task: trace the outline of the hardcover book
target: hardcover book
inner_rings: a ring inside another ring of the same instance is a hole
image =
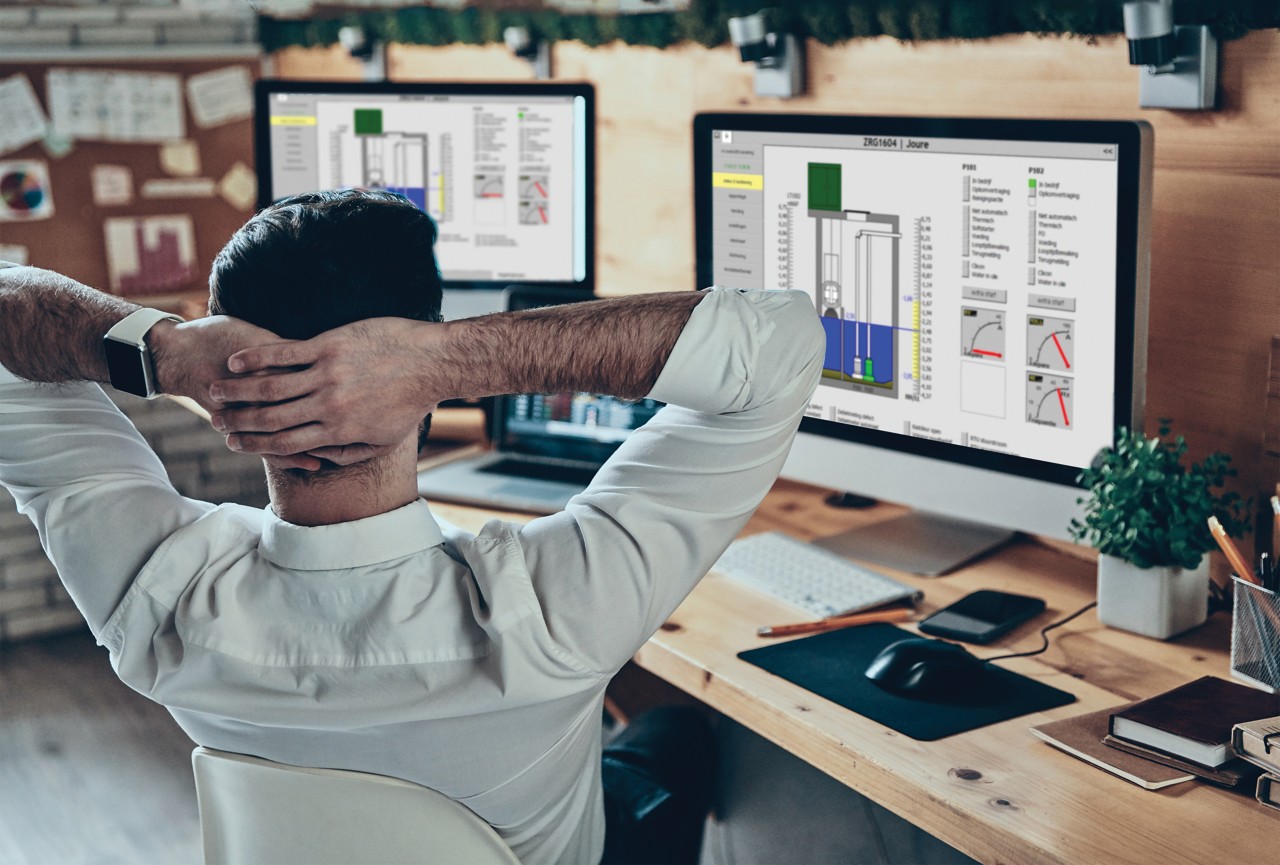
[[[1280,811],[1280,777],[1269,773],[1265,773],[1258,777],[1256,789],[1256,800],[1266,806]]]
[[[1198,679],[1111,714],[1109,733],[1115,738],[1158,750],[1206,768],[1216,768],[1235,758],[1231,745],[1233,725],[1280,714],[1280,696],[1211,676]]]
[[[1232,731],[1232,749],[1238,755],[1271,773],[1280,774],[1280,716],[1276,716],[1248,722],[1236,724]]]
[[[1194,775],[1106,745],[1101,741],[1107,733],[1110,714],[1125,707],[1121,706],[1082,714],[1056,721],[1031,727],[1030,732],[1047,743],[1101,769],[1149,790],[1153,790],[1195,779]]]

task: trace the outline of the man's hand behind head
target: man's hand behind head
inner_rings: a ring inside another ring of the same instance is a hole
[[[159,388],[163,393],[190,397],[207,411],[212,412],[222,407],[209,397],[209,388],[212,383],[226,377],[228,372],[227,361],[231,355],[247,348],[281,343],[281,339],[272,332],[228,316],[210,316],[179,324],[162,322],[153,327],[147,337],[155,362]]]
[[[430,367],[422,351],[424,328],[443,329],[448,326],[396,318],[374,318],[334,328],[310,340],[259,345],[233,355],[227,366],[240,376],[214,382],[209,398],[218,404],[213,415],[214,427],[228,434],[228,446],[237,451],[267,455],[310,454],[336,465],[349,465],[386,452],[416,432],[423,419],[447,393],[449,386],[424,372]],[[410,360],[422,356],[422,365]]]

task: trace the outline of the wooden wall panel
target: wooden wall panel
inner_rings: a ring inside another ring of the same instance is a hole
[[[1156,417],[1170,417],[1191,442],[1194,458],[1217,448],[1233,454],[1245,492],[1271,492],[1280,464],[1261,450],[1270,337],[1280,333],[1280,255],[1280,31],[1260,31],[1222,45],[1220,111],[1174,112],[1137,108],[1138,70],[1128,65],[1124,40],[1024,36],[911,44],[880,38],[831,47],[808,45],[809,93],[789,102],[754,97],[750,71],[733,49],[685,45],[663,50],[614,44],[593,49],[574,42],[555,46],[555,77],[596,83],[598,98],[598,275],[601,294],[693,288],[690,125],[696,111],[733,110],[880,114],[1147,119],[1157,131],[1147,429],[1154,431]],[[392,78],[529,78],[528,68],[499,47],[395,47]],[[278,73],[289,76],[302,66],[278,54]]]

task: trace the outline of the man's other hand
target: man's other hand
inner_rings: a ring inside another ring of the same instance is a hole
[[[147,335],[154,359],[159,389],[163,393],[189,397],[210,413],[223,407],[209,397],[210,384],[227,376],[227,361],[231,355],[246,348],[281,343],[281,339],[272,332],[228,316],[210,316],[175,325],[164,322],[157,324]]]
[[[305,341],[260,345],[233,354],[227,366],[238,377],[213,382],[209,397],[219,405],[212,417],[215,428],[228,434],[228,446],[243,452],[270,455],[309,454],[342,466],[358,462],[385,451],[416,431],[420,422],[444,396],[432,395],[448,389],[426,373],[424,344],[432,341],[423,329],[448,327],[395,318],[374,318],[342,326]]]

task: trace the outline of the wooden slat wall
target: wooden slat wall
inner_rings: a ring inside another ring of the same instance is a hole
[[[1155,198],[1148,398],[1149,431],[1165,416],[1189,439],[1195,459],[1216,448],[1232,453],[1245,491],[1271,494],[1280,464],[1262,451],[1270,340],[1280,332],[1280,255],[1280,32],[1271,30],[1222,44],[1221,109],[1204,113],[1142,110],[1137,107],[1138,70],[1128,65],[1125,43],[1120,37],[1092,40],[1024,35],[987,40],[907,44],[884,38],[808,48],[809,94],[787,102],[754,97],[750,70],[730,48],[709,50],[690,45],[661,50],[616,44],[592,50],[574,42],[555,46],[556,78],[595,82],[598,99],[598,275],[603,295],[693,288],[690,129],[693,113],[714,110],[800,111],[834,113],[1147,119],[1156,129]],[[392,79],[528,79],[530,68],[500,47],[393,47],[389,54]],[[359,67],[337,53],[292,50],[275,55],[277,75],[360,77]]]

